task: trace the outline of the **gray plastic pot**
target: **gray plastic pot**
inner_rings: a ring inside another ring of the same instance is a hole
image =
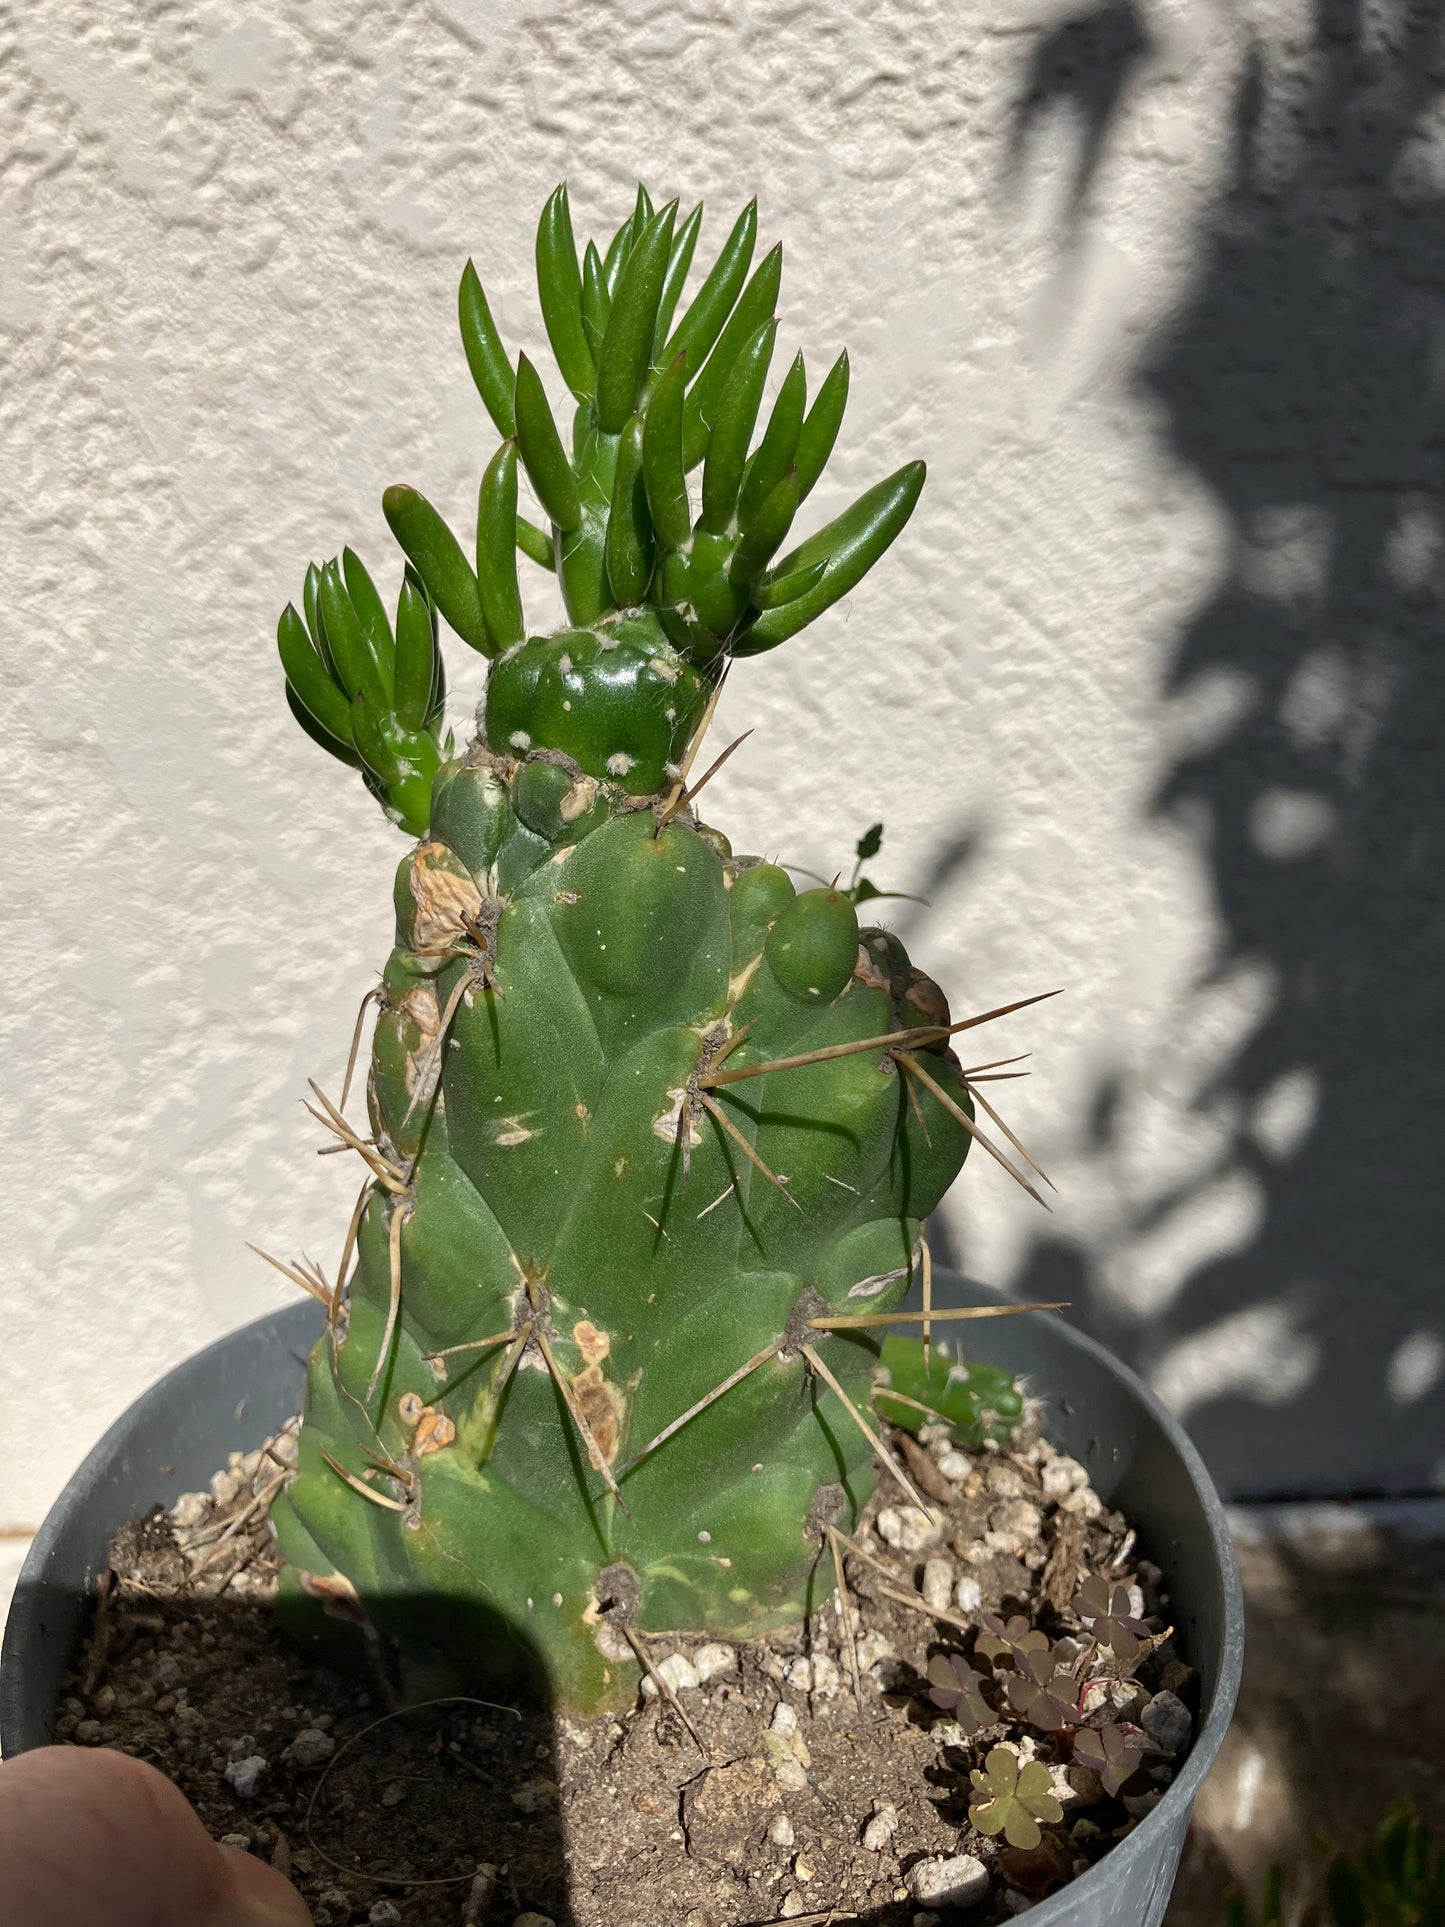
[[[970,1326],[968,1352],[1028,1377],[1030,1392],[1046,1401],[1048,1436],[1088,1467],[1097,1492],[1133,1520],[1149,1555],[1164,1569],[1180,1646],[1201,1678],[1201,1728],[1184,1766],[1158,1807],[1093,1869],[1030,1911],[1031,1927],[1158,1927],[1173,1883],[1195,1795],[1227,1731],[1239,1682],[1243,1648],[1243,1617],[1237,1571],[1224,1513],[1204,1466],[1184,1432],[1143,1383],[1100,1346],[1053,1315],[1030,1314]],[[82,1628],[86,1596],[116,1529],[160,1503],[169,1507],[181,1491],[202,1487],[231,1450],[252,1450],[297,1410],[306,1357],[320,1330],[320,1309],[305,1303],[263,1318],[209,1347],[167,1374],[117,1421],[79,1468],[41,1528],[21,1573],[0,1659],[0,1751],[7,1757],[49,1742],[59,1691]],[[977,1300],[977,1289],[958,1278],[939,1280],[938,1302]]]

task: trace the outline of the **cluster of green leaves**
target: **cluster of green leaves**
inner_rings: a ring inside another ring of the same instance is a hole
[[[1039,1761],[1021,1765],[1017,1752],[1001,1745],[988,1753],[983,1770],[974,1769],[970,1775],[974,1796],[969,1807],[970,1822],[981,1832],[992,1837],[1002,1834],[1011,1847],[1027,1852],[1038,1848],[1042,1839],[1041,1824],[1056,1824],[1063,1819],[1063,1807],[1052,1793],[1049,1769]]]
[[[1109,1649],[1120,1664],[1128,1665],[1137,1659],[1150,1635],[1147,1625],[1131,1613],[1127,1588],[1116,1583],[1112,1585],[1100,1575],[1093,1575],[1084,1582],[1072,1605],[1073,1613],[1088,1629],[1099,1646]]]
[[[929,1660],[929,1700],[956,1719],[966,1736],[974,1738],[1010,1714],[1062,1743],[1066,1739],[1074,1761],[1095,1771],[1107,1795],[1116,1799],[1156,1750],[1140,1729],[1118,1721],[1086,1725],[1081,1703],[1089,1671],[1104,1653],[1118,1656],[1100,1633],[1083,1640],[1052,1641],[1022,1613],[1008,1617],[981,1612],[972,1655],[941,1653]],[[1039,1846],[1039,1824],[1061,1818],[1061,1809],[1049,1794],[1048,1768],[1033,1764],[1019,1773],[1017,1755],[997,1748],[989,1756],[984,1773],[973,1772],[975,1798],[969,1809],[971,1822],[986,1834],[1003,1832],[1012,1847],[1027,1852]],[[1119,1605],[1105,1587],[1106,1598],[1097,1602],[1091,1592],[1087,1603],[1109,1609],[1096,1615],[1096,1627],[1106,1626],[1116,1607],[1127,1615],[1127,1592]]]
[[[889,1336],[881,1346],[879,1362],[887,1382],[876,1384],[873,1395],[875,1404],[891,1424],[916,1435],[925,1425],[948,1422],[954,1443],[975,1447],[990,1439],[1004,1444],[1011,1438],[1021,1418],[1023,1401],[1016,1380],[1005,1370],[951,1357],[938,1342],[929,1347],[927,1358],[919,1341]]]
[[[1386,1810],[1372,1839],[1356,1854],[1329,1847],[1324,1879],[1324,1913],[1330,1927],[1441,1927],[1445,1920],[1445,1851],[1435,1843],[1411,1802],[1399,1799]],[[1284,1874],[1275,1866],[1267,1878],[1257,1921],[1241,1894],[1231,1895],[1227,1903],[1226,1927],[1284,1927]]]
[[[475,571],[438,513],[412,488],[388,489],[383,506],[393,529],[448,621],[469,644],[491,657],[522,637],[515,549],[557,570],[570,619],[585,626],[616,610],[653,605],[675,645],[700,664],[722,653],[757,654],[786,640],[854,587],[903,527],[923,486],[923,464],[907,464],[780,560],[774,559],[832,452],[848,397],[848,361],[842,353],[809,406],[803,357],[796,357],[753,444],[776,337],[782,247],[774,247],[754,268],[757,204],[745,207],[679,321],[673,322],[702,227],[701,204],[679,223],[677,202],[655,210],[645,188],[604,250],[590,240],[579,261],[565,184],[549,197],[538,227],[535,264],[543,318],[556,362],[577,405],[568,450],[535,365],[523,353],[512,363],[472,262],[462,275],[458,312],[466,357],[481,398],[504,441],[482,484]],[[517,517],[518,458],[552,526],[550,534]],[[687,477],[701,465],[700,501],[694,508]]]
[[[308,567],[302,598],[304,617],[289,603],[278,622],[278,647],[285,672],[288,704],[303,730],[331,754],[361,771],[368,788],[408,834],[424,834],[429,817],[431,781],[444,755],[440,732],[445,696],[445,678],[434,607],[418,574],[408,567],[401,589],[394,630],[371,576],[349,547],[338,560]]]

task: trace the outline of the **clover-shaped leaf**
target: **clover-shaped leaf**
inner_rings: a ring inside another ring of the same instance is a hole
[[[929,1662],[930,1699],[940,1708],[952,1712],[965,1733],[971,1737],[996,1720],[997,1716],[982,1693],[982,1686],[988,1676],[973,1669],[966,1658],[959,1654],[936,1654]]]
[[[1061,1658],[1055,1649],[1024,1650],[1019,1659],[1019,1670],[1005,1678],[1005,1689],[1010,1706],[1031,1724],[1046,1732],[1055,1733],[1081,1725],[1078,1682],[1074,1669]]]
[[[970,1774],[975,1796],[969,1807],[969,1819],[979,1831],[992,1837],[1002,1833],[1009,1845],[1026,1852],[1037,1847],[1042,1839],[1040,1823],[1059,1823],[1064,1809],[1052,1794],[1049,1769],[1037,1761],[1021,1766],[1017,1753],[1007,1747],[996,1747],[989,1752],[983,1771],[975,1770]]]
[[[1131,1612],[1128,1589],[1121,1585],[1110,1586],[1108,1580],[1096,1575],[1085,1581],[1073,1603],[1073,1612],[1088,1627],[1099,1644],[1109,1648],[1118,1660],[1127,1663],[1137,1657],[1141,1649],[1141,1642],[1150,1636],[1148,1626]]]
[[[1076,1735],[1073,1742],[1074,1758],[1078,1763],[1091,1769],[1097,1774],[1106,1794],[1117,1798],[1122,1787],[1138,1769],[1150,1748],[1146,1739],[1137,1729],[1110,1724],[1098,1728],[1086,1729]]]
[[[985,1612],[978,1616],[983,1629],[974,1642],[976,1652],[990,1659],[1008,1658],[1017,1666],[1021,1666],[1026,1656],[1032,1653],[1045,1653],[1050,1649],[1047,1635],[1033,1629],[1028,1619],[1022,1615],[1015,1615],[1006,1622],[997,1615]]]

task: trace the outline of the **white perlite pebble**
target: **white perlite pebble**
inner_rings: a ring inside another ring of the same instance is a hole
[[[869,1631],[856,1641],[856,1655],[860,1671],[867,1672],[879,1663],[896,1657],[896,1649],[887,1636],[878,1631]]]
[[[692,1657],[692,1665],[698,1684],[705,1684],[714,1679],[738,1671],[738,1657],[734,1647],[720,1643],[712,1643],[698,1650]]]
[[[657,1666],[657,1672],[674,1693],[698,1688],[700,1684],[698,1675],[692,1662],[682,1652],[673,1652],[665,1657]],[[649,1673],[642,1681],[643,1697],[654,1698],[658,1697],[658,1686]]]
[[[1006,1500],[1017,1500],[1025,1497],[1028,1489],[1026,1481],[1017,1467],[1005,1460],[989,1466],[985,1476],[986,1489],[993,1496]]]
[[[939,1469],[946,1478],[955,1483],[961,1483],[969,1477],[973,1468],[970,1459],[963,1453],[956,1451],[948,1451],[939,1460]]]
[[[399,1910],[393,1902],[383,1899],[373,1904],[367,1916],[368,1927],[401,1927],[402,1916]]]
[[[965,1854],[949,1858],[921,1861],[908,1871],[907,1884],[913,1898],[921,1903],[957,1908],[977,1904],[988,1893],[989,1877],[984,1864],[974,1856]]]
[[[1175,1694],[1166,1690],[1155,1695],[1142,1710],[1140,1724],[1153,1742],[1166,1754],[1176,1755],[1187,1746],[1192,1732],[1192,1718],[1187,1708]]]
[[[795,1842],[795,1830],[789,1817],[784,1813],[777,1816],[772,1822],[768,1831],[768,1837],[771,1843],[782,1848],[791,1848]]]
[[[1076,1460],[1067,1456],[1059,1456],[1044,1466],[1041,1472],[1041,1481],[1044,1494],[1051,1498],[1062,1498],[1070,1492],[1087,1486],[1089,1478],[1086,1468]]]
[[[798,1717],[796,1711],[785,1702],[780,1701],[773,1713],[769,1730],[789,1738],[798,1732]]]
[[[335,1740],[317,1726],[308,1726],[301,1729],[283,1753],[283,1757],[298,1767],[307,1768],[318,1766],[329,1760],[335,1750]]]
[[[990,1515],[991,1539],[994,1533],[1001,1532],[1010,1535],[1015,1542],[1026,1543],[1039,1538],[1042,1526],[1042,1514],[1039,1508],[1024,1498],[1010,1500],[995,1508]]]
[[[951,1603],[955,1569],[951,1559],[941,1554],[932,1556],[926,1561],[920,1590],[926,1604],[936,1610],[946,1610]]]
[[[956,1600],[960,1611],[966,1614],[978,1611],[982,1604],[982,1590],[980,1582],[974,1577],[966,1575],[958,1580],[956,1592]]]
[[[1089,1486],[1085,1485],[1069,1493],[1059,1504],[1059,1511],[1091,1521],[1098,1517],[1104,1509],[1101,1499]]]
[[[936,1544],[940,1536],[940,1526],[914,1505],[897,1508],[885,1507],[877,1514],[876,1529],[880,1537],[889,1545],[907,1552],[921,1551]]]
[[[249,1852],[251,1847],[251,1839],[248,1834],[240,1833],[229,1833],[221,1837],[221,1844],[231,1846]]]
[[[781,1919],[792,1919],[800,1917],[808,1911],[808,1902],[798,1890],[793,1889],[785,1897],[778,1912]]]
[[[784,1670],[784,1678],[794,1690],[827,1699],[837,1697],[841,1684],[841,1676],[837,1665],[829,1655],[819,1653],[810,1657],[798,1657],[789,1662]]]
[[[867,1850],[874,1853],[882,1853],[888,1846],[899,1828],[899,1818],[897,1810],[893,1803],[882,1802],[876,1805],[861,1834],[861,1844]]]
[[[527,1911],[516,1917],[511,1927],[556,1927],[551,1917],[547,1917],[531,1911]]]
[[[254,1754],[240,1760],[231,1762],[224,1768],[224,1778],[239,1799],[250,1799],[256,1797],[261,1779],[268,1769],[268,1763],[262,1755]]]

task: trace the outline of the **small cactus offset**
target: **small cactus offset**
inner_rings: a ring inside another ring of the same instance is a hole
[[[313,570],[278,631],[290,705],[309,735],[350,764],[414,843],[396,874],[397,941],[380,987],[364,1130],[323,1099],[317,1116],[369,1166],[336,1289],[313,1272],[293,1273],[328,1304],[328,1330],[311,1358],[297,1477],[275,1506],[285,1609],[299,1633],[335,1642],[378,1635],[477,1681],[533,1675],[566,1707],[592,1709],[633,1692],[651,1632],[684,1629],[745,1638],[802,1616],[832,1587],[827,1528],[850,1528],[871,1489],[876,1412],[1005,1429],[1019,1404],[1007,1385],[932,1366],[916,1340],[890,1342],[894,1410],[872,1405],[880,1338],[919,1263],[923,1224],[960,1169],[986,1105],[951,1049],[949,1005],[890,932],[858,922],[872,884],[798,889],[778,864],[741,856],[696,814],[698,750],[729,664],[785,642],[852,588],[898,534],[919,496],[923,464],[909,463],[785,554],[783,545],[840,432],[849,378],[841,356],[810,401],[799,355],[756,434],[775,341],[780,249],[753,265],[757,215],[750,205],[683,307],[702,216],[638,201],[610,243],[577,252],[564,188],[547,201],[536,241],[542,316],[576,415],[564,434],[531,362],[509,358],[470,264],[459,292],[465,356],[501,441],[481,480],[474,554],[415,488],[389,488],[383,509],[406,557],[395,620],[354,554]],[[439,619],[492,662],[475,741],[460,753],[443,737]],[[517,554],[556,571],[569,626],[527,634]],[[518,514],[520,466],[549,521],[544,530]]]

